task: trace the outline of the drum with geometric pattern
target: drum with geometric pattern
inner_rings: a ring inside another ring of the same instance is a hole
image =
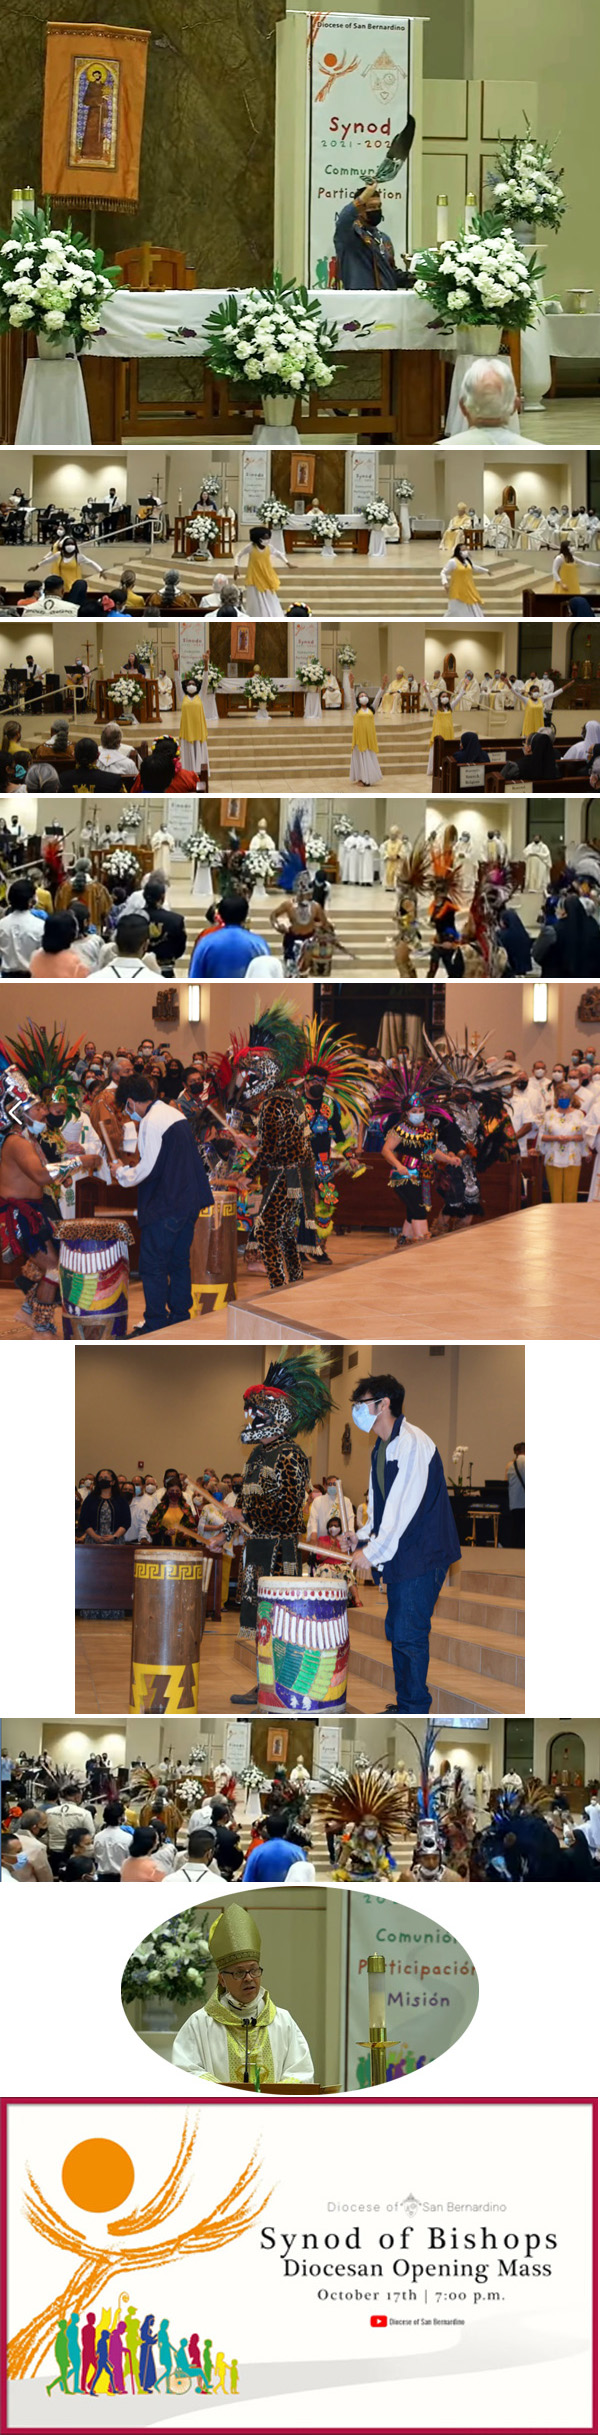
[[[162,1715],[197,1714],[199,1694],[199,1659],[206,1609],[206,1583],[212,1567],[202,1551],[141,1547],[134,1557],[130,1713]]]
[[[133,1238],[125,1220],[92,1218],[63,1221],[60,1227],[59,1280],[62,1309],[63,1337],[69,1340],[106,1340],[126,1337],[128,1323],[129,1251]]]
[[[303,1715],[342,1710],[346,1704],[349,1646],[346,1581],[337,1579],[269,1577],[259,1579],[257,1617],[258,1709],[266,1710],[282,1709]]]

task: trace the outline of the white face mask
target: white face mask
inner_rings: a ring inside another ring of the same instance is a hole
[[[376,1412],[372,1412],[368,1404],[365,1402],[352,1405],[352,1417],[356,1426],[365,1433],[369,1433],[373,1428],[376,1417]]]

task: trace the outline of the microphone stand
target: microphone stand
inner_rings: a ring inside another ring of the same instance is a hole
[[[246,2020],[244,2024],[245,2032],[245,2063],[243,2079],[243,2086],[249,2086],[249,2031],[257,2026],[257,2015]]]

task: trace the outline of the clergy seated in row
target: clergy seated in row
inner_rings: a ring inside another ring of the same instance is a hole
[[[314,2068],[306,2039],[289,2013],[275,2005],[268,1990],[262,1986],[261,1939],[258,1922],[241,1904],[232,1903],[218,1915],[209,1931],[209,1946],[218,1971],[217,1987],[206,2003],[181,2026],[172,2049],[172,2063],[193,2075],[226,2084],[249,2086],[254,2092],[259,2086],[314,2081]]]

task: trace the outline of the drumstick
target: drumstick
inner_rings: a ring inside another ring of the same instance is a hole
[[[324,1561],[329,1565],[330,1563],[348,1567],[348,1554],[342,1552],[338,1553],[332,1550],[320,1548],[316,1540],[304,1541],[299,1539],[297,1544],[300,1551],[318,1555],[320,1561]]]

